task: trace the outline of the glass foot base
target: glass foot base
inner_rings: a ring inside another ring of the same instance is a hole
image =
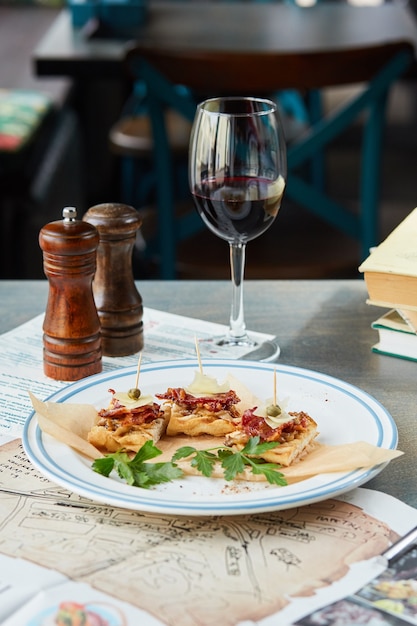
[[[280,347],[274,340],[268,340],[258,345],[252,350],[240,357],[240,360],[249,360],[265,362],[273,362],[279,357],[280,353]]]
[[[224,347],[224,346],[237,347],[247,347],[248,349],[255,348],[258,344],[248,336],[246,335],[239,337],[235,337],[231,335],[225,335],[224,337],[220,337],[215,341],[216,345]]]
[[[278,358],[280,354],[280,348],[276,341],[270,340],[258,344],[248,336],[239,337],[235,337],[227,335],[216,340],[216,345],[224,347],[247,348],[248,352],[238,358],[242,360],[250,360],[266,362],[271,362]]]

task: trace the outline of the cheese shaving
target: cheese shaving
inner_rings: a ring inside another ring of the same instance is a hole
[[[150,395],[145,395],[141,396],[137,399],[133,399],[129,396],[127,392],[115,392],[114,396],[121,404],[131,410],[132,409],[154,403],[154,397]]]
[[[220,385],[215,378],[202,373],[199,371],[194,372],[194,378],[190,385],[184,388],[187,392],[195,396],[203,396],[229,392],[230,388],[228,382],[221,383]]]
[[[273,403],[272,399],[266,401],[266,403],[259,406],[255,413],[257,415],[263,417],[268,425],[272,428],[276,428],[295,419],[298,416],[292,416],[284,409],[288,403],[288,397],[283,400],[279,400],[278,404],[281,409],[281,413],[277,416],[267,415],[267,407]]]

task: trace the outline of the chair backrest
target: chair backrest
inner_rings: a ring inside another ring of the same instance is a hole
[[[283,90],[296,90],[306,95],[322,88],[362,83],[362,91],[325,120],[317,116],[309,131],[288,147],[288,175],[286,195],[346,234],[360,241],[362,259],[369,253],[369,247],[377,243],[380,158],[387,94],[393,82],[407,70],[414,55],[413,46],[406,41],[398,40],[366,45],[357,45],[325,51],[301,49],[296,52],[289,49],[273,51],[198,50],[184,47],[180,51],[176,46],[152,48],[136,43],[127,52],[126,61],[132,77],[145,82],[154,138],[156,176],[160,182],[158,204],[162,277],[174,278],[175,247],[178,241],[190,232],[187,227],[182,228],[174,217],[169,143],[164,123],[164,108],[168,106],[177,110],[190,120],[194,118],[196,102],[207,97],[226,95],[250,96],[275,94]],[[362,148],[362,179],[358,215],[328,197],[323,189],[299,176],[298,168],[307,162],[313,165],[319,160],[326,145],[339,135],[364,111],[368,113]]]
[[[306,50],[278,52],[256,51],[200,50],[152,49],[136,44],[128,50],[126,59],[131,72],[137,76],[140,71],[140,64],[145,60],[173,83],[186,85],[197,93],[220,95],[232,95],[272,93],[282,89],[291,89],[304,90],[359,83],[369,80],[386,65],[388,61],[401,51],[414,52],[411,44],[406,41],[396,41],[387,43],[318,52],[310,52]]]

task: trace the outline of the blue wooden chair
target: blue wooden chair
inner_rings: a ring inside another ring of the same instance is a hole
[[[338,85],[361,84],[361,90],[337,110],[311,124],[307,131],[288,145],[288,174],[286,196],[343,232],[359,241],[363,257],[367,256],[370,247],[378,242],[378,213],[381,155],[387,98],[391,85],[407,70],[412,58],[412,47],[400,42],[319,54],[299,53],[285,53],[285,63],[280,53],[213,51],[153,50],[136,44],[128,50],[126,60],[132,76],[146,85],[146,104],[151,122],[154,145],[155,171],[157,179],[157,247],[160,260],[160,276],[164,279],[175,278],[176,245],[201,228],[200,218],[194,210],[178,217],[175,210],[174,185],[171,148],[167,131],[165,113],[167,109],[179,111],[189,122],[193,119],[197,101],[208,95],[263,95],[283,90],[312,91]],[[361,184],[358,201],[358,211],[354,212],[333,199],[302,175],[303,166],[325,150],[326,146],[347,129],[364,112],[366,116],[363,127],[362,152],[360,156]]]
[[[131,93],[126,102],[119,118],[110,130],[109,139],[110,150],[118,158],[121,201],[134,206],[143,206],[152,201],[156,186],[156,178],[152,160],[153,148],[153,139],[147,107],[146,84],[136,76]],[[318,119],[322,113],[322,104],[321,93],[317,90],[301,93],[293,89],[285,89],[269,95],[273,100],[277,101],[284,116],[296,121],[295,128],[302,127]],[[174,160],[179,166],[179,175],[177,179],[181,182],[181,169],[188,154],[188,144],[191,125],[187,120],[168,109],[166,113],[166,128]],[[311,179],[315,187],[323,189],[325,180],[323,155],[317,152],[309,165]],[[262,3],[281,2],[281,0],[245,0],[249,3]],[[243,0],[220,0],[224,2],[240,2]],[[296,0],[284,0],[289,4],[296,4]],[[181,192],[184,186],[182,181]]]

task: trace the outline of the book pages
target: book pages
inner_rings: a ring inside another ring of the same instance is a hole
[[[399,314],[411,329],[414,333],[417,333],[417,311],[402,308],[397,310]]]
[[[378,246],[377,246],[359,267],[359,272],[382,272],[413,276],[417,277],[417,207],[392,231],[392,233]]]
[[[383,315],[373,322],[372,327],[377,328],[381,326],[395,331],[400,331],[400,332],[416,334],[416,330],[414,328],[412,324],[410,324],[401,310],[391,309]]]

